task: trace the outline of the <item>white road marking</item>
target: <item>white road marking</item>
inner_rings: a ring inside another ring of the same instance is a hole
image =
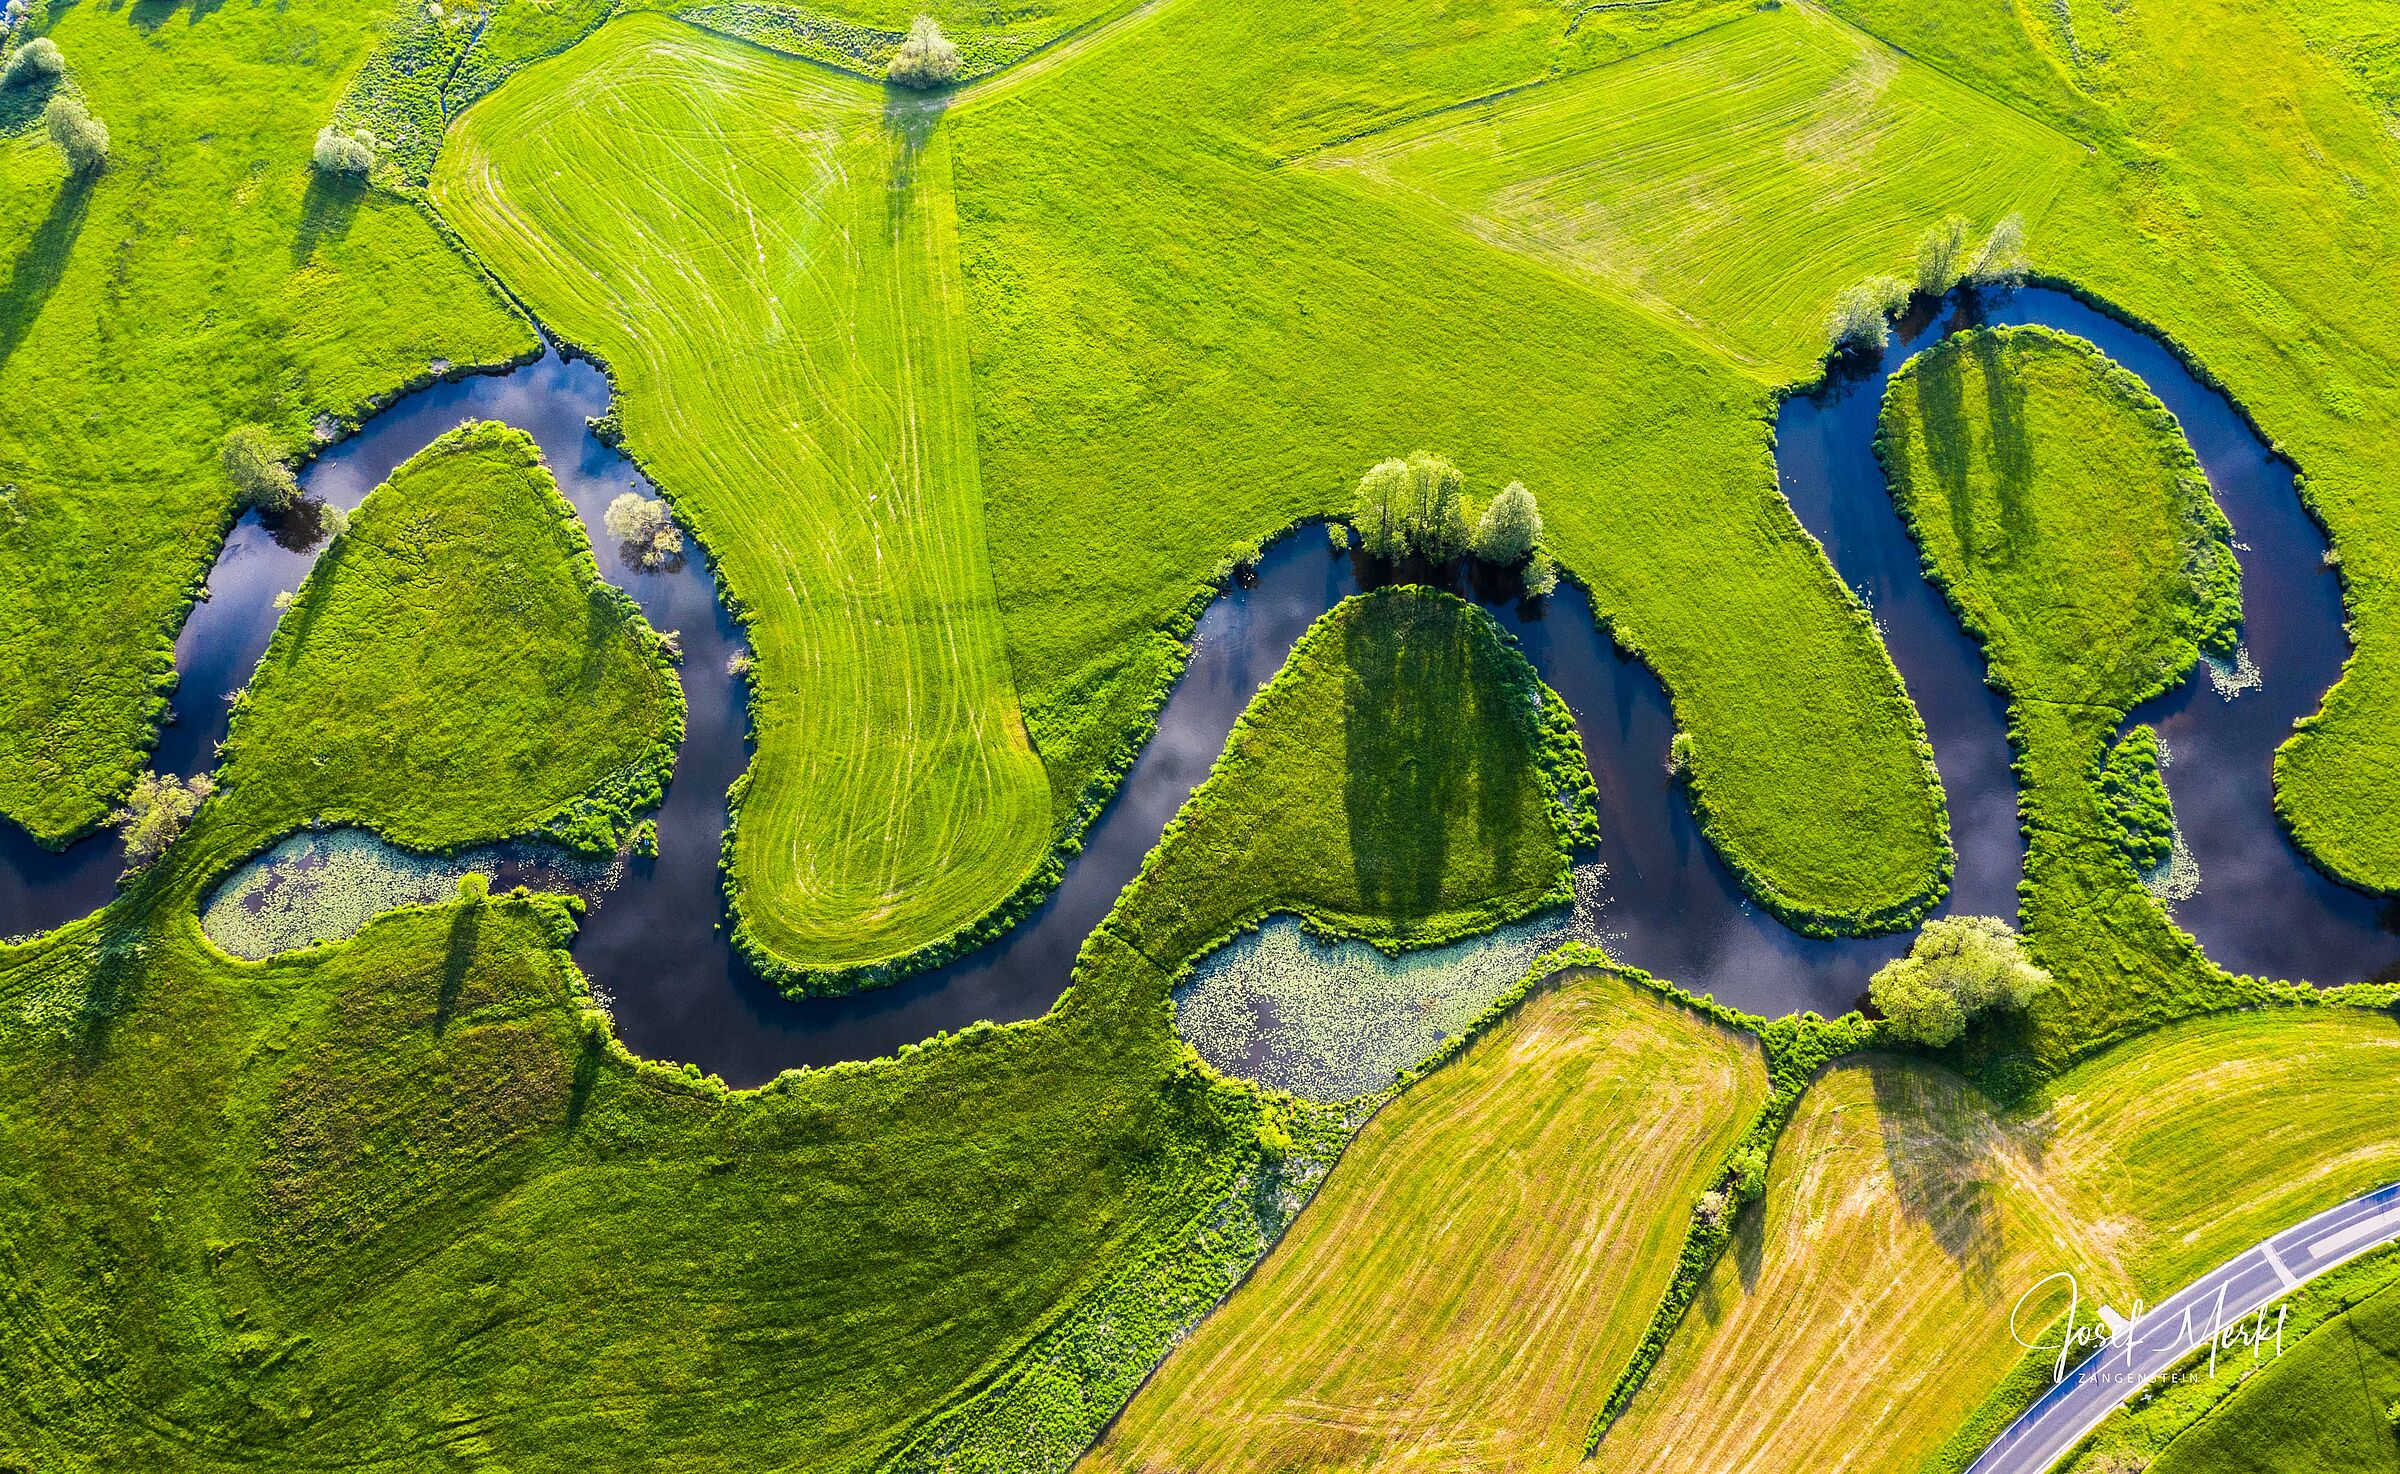
[[[2400,1224],[2400,1207],[2395,1207],[2310,1243],[2306,1252],[2312,1260],[2320,1260],[2343,1252],[2373,1239]]]
[[[2273,1241],[2269,1240],[2260,1245],[2265,1259],[2284,1289],[2289,1290],[2299,1288],[2302,1282],[2292,1274],[2276,1251]]]

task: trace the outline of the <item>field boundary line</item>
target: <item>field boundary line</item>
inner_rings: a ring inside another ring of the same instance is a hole
[[[2089,156],[2097,152],[2097,146],[2067,132],[2054,120],[1960,75],[1939,63],[1926,59],[1839,13],[1813,3],[1807,7],[1914,65],[1919,66],[2033,124]]]
[[[1443,104],[1423,111],[1379,123],[1310,146],[1275,160],[1275,168],[1305,161],[1356,142],[1451,114],[1485,106],[1547,87],[1598,76],[1637,61],[1644,60],[1750,18],[1755,12],[1746,11],[1593,67],[1547,75],[1477,96]]]

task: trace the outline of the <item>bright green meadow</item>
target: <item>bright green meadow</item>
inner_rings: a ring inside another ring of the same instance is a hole
[[[1543,719],[1531,671],[1486,618],[1456,600],[1402,591],[1349,601],[1308,635],[1082,959],[1059,1008],[1033,1024],[971,1029],[875,1063],[795,1073],[741,1094],[625,1055],[558,945],[570,920],[556,901],[499,896],[394,912],[349,941],[244,964],[206,947],[190,914],[195,896],[264,833],[236,782],[135,892],[101,916],[0,954],[0,1432],[0,1448],[42,1470],[292,1468],[382,1460],[420,1469],[867,1467],[1076,1305],[1116,1329],[1083,1372],[1101,1400],[1059,1410],[1005,1379],[939,1421],[944,1442],[1045,1437],[1072,1453],[1179,1332],[1248,1266],[1258,1240],[1179,1255],[1128,1291],[1125,1269],[1196,1242],[1295,1148],[1286,1109],[1210,1077],[1172,1036],[1167,995],[1181,958],[1272,911],[1382,936],[1457,936],[1561,899],[1569,839],[1588,836],[1579,747]],[[310,652],[280,638],[239,725],[241,764],[275,751]],[[526,715],[492,712],[393,753],[389,778],[424,783]],[[372,498],[348,536],[408,525],[400,510],[448,481],[438,457]],[[505,432],[469,431],[446,455],[524,476]],[[342,772],[294,763],[292,802],[334,808]],[[504,832],[518,811],[462,797],[451,834]],[[538,628],[564,642],[583,633],[583,608],[537,601]],[[306,591],[334,619],[361,581],[354,573]],[[1416,762],[1353,767],[1351,754],[1406,746]],[[1434,841],[1415,820],[1425,805],[1456,817]],[[1158,1319],[1162,1285],[1184,1287],[1181,1318]]]
[[[1049,784],[1024,731],[987,557],[948,182],[952,148],[933,107],[884,103],[863,85],[650,15],[618,19],[582,49],[532,68],[466,117],[435,172],[433,198],[546,322],[611,366],[627,443],[705,542],[748,625],[756,654],[755,760],[739,791],[729,864],[735,916],[745,947],[804,982],[829,983],[963,939],[1035,874],[1051,843]]]
[[[446,364],[506,361],[534,347],[531,330],[414,206],[375,191],[321,182],[310,172],[310,143],[377,31],[373,10],[311,3],[271,6],[243,1],[197,14],[156,4],[62,6],[49,29],[68,61],[68,80],[112,133],[112,163],[94,179],[70,180],[37,125],[0,140],[0,428],[0,814],[55,842],[97,825],[140,767],[172,680],[172,639],[234,513],[234,492],[218,463],[222,439],[238,423],[261,423],[290,451],[305,449],[318,416],[351,417]]]
[[[1200,612],[1265,540],[1344,513],[1367,466],[1420,448],[1455,460],[1477,505],[1514,479],[1539,496],[1549,551],[1673,699],[1683,780],[1709,839],[1757,902],[1812,933],[1906,929],[1941,900],[1953,860],[1926,732],[1876,629],[1777,489],[1776,404],[1820,379],[1835,295],[1875,273],[1907,276],[1928,226],[2022,219],[2033,273],[2156,330],[2292,459],[2343,580],[2354,659],[2272,775],[2295,842],[2336,877],[2400,893],[2400,33],[2384,0],[1639,0],[1290,0],[933,0],[967,80],[927,95],[876,80],[918,6],[569,0],[334,8],[318,0],[43,0],[24,28],[62,46],[65,80],[0,98],[0,819],[56,843],[100,825],[145,765],[182,620],[238,508],[219,449],[249,423],[297,459],[412,383],[537,352],[531,318],[608,369],[624,441],[701,544],[749,638],[755,762],[736,787],[725,873],[737,943],[793,992],[883,984],[1001,932],[1036,904],[1150,732]],[[659,795],[683,722],[672,649],[611,586],[525,435],[466,425],[372,492],[281,619],[191,830],[102,912],[0,952],[0,1474],[291,1469],[1064,1470],[1175,1346],[1215,1348],[1152,1385],[1293,1410],[1292,1448],[1354,1450],[1295,1394],[1333,1365],[1358,1408],[1412,1411],[1386,1447],[1441,1448],[1457,1399],[1384,1398],[1384,1362],[1277,1343],[1265,1286],[1327,1284],[1376,1256],[1300,1214],[1329,1169],[1342,1222],[1410,1184],[1343,1148],[1368,1108],[1319,1105],[1219,1074],[1174,1034],[1173,995],[1198,958],[1274,916],[1392,950],[1478,937],[1571,900],[1569,856],[1608,843],[1564,704],[1473,605],[1419,588],[1356,596],[1310,628],[1080,955],[1052,1011],[742,1090],[628,1053],[570,955],[572,903],[479,886],[253,962],[210,944],[194,913],[235,865],[304,828],[356,824],[423,851],[539,834],[605,852]],[[2126,715],[2239,634],[2239,568],[2182,430],[2140,382],[2065,334],[2008,328],[1951,336],[1893,378],[1877,444],[1896,504],[2008,703],[2027,859],[2017,923],[2056,985],[1945,1054],[1819,1066],[1883,1032],[1860,1018],[1770,1024],[1774,1098],[1723,1163],[1723,1123],[1650,1115],[1695,1136],[1668,1170],[1541,1136],[1559,1181],[1652,1181],[1636,1263],[1586,1265],[1638,1290],[1563,1331],[1555,1283],[1523,1291],[1564,1351],[1489,1444],[1566,1462],[1592,1408],[1633,1409],[1599,1444],[1604,1467],[1766,1471],[1898,1450],[1933,1470],[2015,1409],[1994,1279],[2077,1251],[2152,1290],[2388,1170],[2387,984],[2330,995],[2224,973],[2141,884],[2173,833],[2155,748]],[[2393,1459],[2400,1301],[2329,1280],[2284,1362],[2125,1441],[2159,1474],[2375,1468]],[[1459,1048],[1376,1137],[1515,1140],[1566,1075],[1504,1068],[1527,1039],[1592,1056],[1586,988]],[[1401,1258],[1459,1314],[1515,1238],[1457,1258],[1444,1224],[1507,1221],[1512,1162],[1421,1160],[1425,1234]],[[113,137],[106,168],[72,179],[38,118],[53,86],[86,103]],[[312,173],[316,130],[339,118],[383,147],[368,181]],[[1140,1411],[1116,1447],[1172,1447],[1176,1418]],[[1390,1342],[1479,1364],[1429,1322]]]

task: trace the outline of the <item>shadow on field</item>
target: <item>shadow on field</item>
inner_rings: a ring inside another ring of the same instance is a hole
[[[443,969],[437,988],[432,1027],[437,1036],[444,1033],[455,1014],[477,947],[483,905],[470,902],[460,904],[454,914],[447,939]]]
[[[177,10],[185,7],[186,0],[135,0],[128,12],[129,21],[146,35],[153,34],[165,25]],[[223,6],[225,0],[189,0],[190,15],[188,24],[196,25]]]
[[[1987,1096],[1948,1071],[1900,1060],[1878,1059],[1869,1068],[1887,1160],[1902,1213],[1924,1225],[1973,1290],[1997,1291],[1996,1277],[2007,1257],[2000,1183],[2008,1173],[2007,1154],[2020,1153],[2038,1166],[2047,1137],[2039,1126],[2011,1127]]]
[[[295,265],[306,262],[323,243],[338,242],[348,234],[368,187],[363,180],[352,178],[329,178],[325,173],[312,169],[291,256]]]
[[[916,180],[917,165],[949,105],[948,92],[927,93],[887,82],[881,127],[888,147],[890,207],[894,220],[906,215]]]
[[[69,177],[54,199],[47,215],[15,258],[5,287],[0,287],[0,367],[5,367],[61,281],[72,248],[86,220],[93,181],[88,176]]]
[[[1510,794],[1497,795],[1501,808],[1511,811],[1495,821],[1492,795],[1462,792],[1478,774],[1477,713],[1459,711],[1456,698],[1471,690],[1469,637],[1462,623],[1443,610],[1437,619],[1410,611],[1395,619],[1354,619],[1344,625],[1346,679],[1344,732],[1347,761],[1344,797],[1360,903],[1374,910],[1410,920],[1429,914],[1440,905],[1453,813],[1463,802],[1477,801],[1477,823],[1486,832],[1514,820]],[[1505,851],[1505,845],[1485,844],[1485,853]]]

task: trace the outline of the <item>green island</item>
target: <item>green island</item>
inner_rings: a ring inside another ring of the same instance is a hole
[[[2067,1474],[2400,1468],[2400,1213],[2353,1218],[2340,1268],[2294,1277],[2271,1242],[2400,1178],[2400,336],[2400,33],[2384,0],[1440,0],[1023,0],[370,0],[4,0],[0,8],[0,1465],[0,1470],[820,1471],[1535,1470],[2045,1474],[2002,1435],[2043,1428],[2054,1363],[2025,1335],[2273,1261],[2286,1333],[2273,1355],[2125,1389],[2054,1464]],[[201,927],[269,855],[320,841],[464,872],[251,949]],[[1196,988],[1236,955],[1287,972],[1196,1022]],[[1308,1027],[1313,1095],[1243,1056]],[[561,866],[530,886],[476,868],[502,848]]]

